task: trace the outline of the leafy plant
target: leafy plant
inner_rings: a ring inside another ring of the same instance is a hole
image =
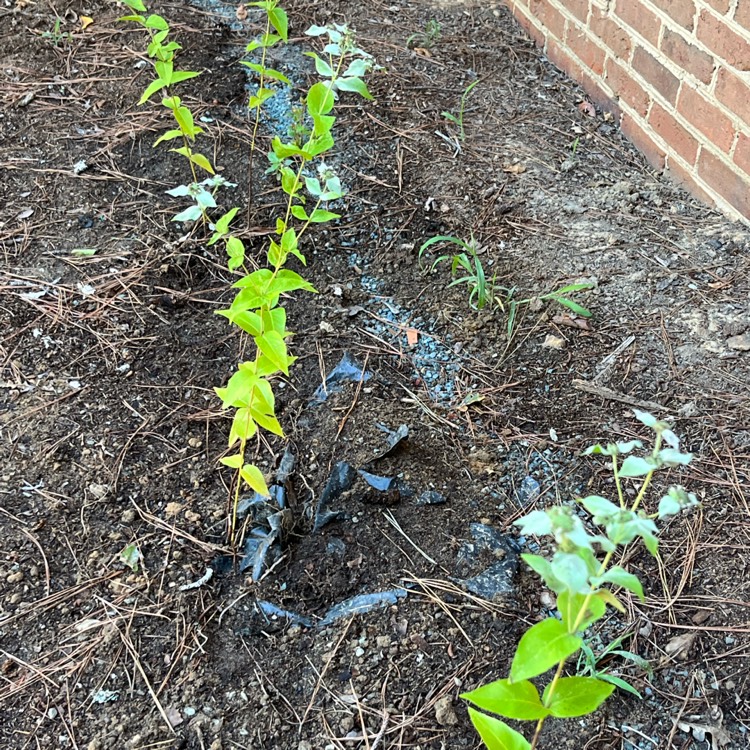
[[[469,95],[476,85],[479,83],[480,79],[476,79],[467,86],[462,94],[460,101],[460,105],[458,115],[445,111],[441,113],[444,118],[459,126],[460,132],[460,139],[462,142],[465,140],[464,117],[466,102]]]
[[[424,31],[417,32],[409,36],[406,41],[406,47],[416,46],[415,42],[422,47],[428,49],[432,48],[436,42],[440,40],[441,36],[441,25],[437,19],[429,19],[425,25]]]
[[[73,38],[72,32],[61,32],[61,19],[57,17],[51,30],[46,31],[41,34],[41,38],[49,42],[53,47],[57,48],[63,43],[70,43]]]
[[[462,252],[458,253],[441,255],[434,260],[428,271],[434,271],[437,266],[446,261],[450,261],[453,280],[447,288],[465,284],[469,291],[469,303],[472,308],[479,310],[494,305],[507,314],[507,334],[510,341],[514,332],[519,306],[546,301],[552,301],[565,307],[583,317],[591,317],[591,312],[569,296],[577,292],[593,288],[591,284],[586,282],[570,284],[548,293],[520,300],[514,299],[516,288],[500,286],[496,282],[496,274],[489,280],[477,252],[477,244],[473,237],[467,242],[455,236],[440,235],[431,238],[422,244],[419,251],[420,262],[424,253],[432,246],[438,243],[448,243],[461,248]],[[465,275],[458,276],[459,272]]]
[[[624,635],[618,637],[604,648],[599,654],[595,654],[589,642],[584,640],[581,645],[581,651],[578,658],[576,672],[583,676],[588,675],[607,682],[641,699],[641,693],[623,678],[608,671],[607,666],[599,666],[611,657],[618,656],[624,660],[629,661],[652,676],[653,671],[648,661],[635,653],[619,648],[626,636]]]
[[[280,305],[281,295],[298,290],[317,291],[300,274],[285,267],[291,256],[305,266],[306,260],[300,249],[300,240],[311,225],[329,222],[341,216],[327,209],[327,204],[342,198],[345,192],[337,175],[321,158],[334,147],[333,126],[337,118],[331,113],[340,92],[353,91],[368,99],[372,97],[362,77],[373,67],[372,57],[356,46],[354,33],[344,25],[312,26],[305,33],[312,37],[328,37],[321,56],[316,52],[304,53],[314,59],[316,71],[323,78],[311,86],[304,99],[305,114],[310,126],[295,128],[289,140],[273,137],[267,173],[277,175],[286,198],[286,206],[275,222],[275,238],[270,240],[266,255],[268,266],[246,274],[233,285],[238,291],[230,306],[217,312],[250,336],[255,344],[255,358],[241,363],[224,388],[215,389],[224,407],[235,410],[228,443],[236,452],[220,461],[238,472],[230,533],[233,537],[240,489],[243,483],[259,494],[267,497],[269,492],[261,470],[245,459],[248,441],[257,435],[259,428],[283,438],[284,432],[276,416],[272,379],[281,375],[289,376],[289,368],[296,358],[288,352],[287,340],[291,334],[286,327],[286,312]],[[229,234],[229,226],[237,211],[235,207],[210,226],[214,233],[208,244],[223,240],[227,249],[230,271],[243,266],[245,249],[240,239]],[[277,16],[271,23],[280,39],[286,37],[286,17],[275,3],[256,3]],[[258,110],[269,97],[260,93],[257,104]],[[269,76],[269,69],[265,68],[259,74]]]
[[[604,615],[608,606],[625,611],[612,589],[624,588],[644,600],[643,586],[637,576],[612,562],[617,550],[640,538],[653,556],[659,555],[655,519],[663,520],[697,504],[696,497],[679,486],[672,486],[660,500],[656,512],[648,514],[642,507],[655,472],[689,464],[693,456],[679,451],[679,440],[668,424],[645,412],[634,411],[636,418],[655,433],[651,452],[639,455],[641,440],[592,446],[584,454],[606,456],[610,458],[617,496],[615,502],[595,494],[579,501],[600,529],[591,534],[574,506],[566,505],[534,511],[515,522],[524,535],[552,536],[555,551],[550,559],[534,554],[523,554],[523,559],[556,594],[559,617],[550,617],[532,626],[521,638],[511,664],[509,677],[482,686],[461,696],[477,708],[469,708],[471,720],[489,750],[536,750],[544,723],[549,717],[572,718],[592,713],[611,695],[617,683],[598,674],[563,676],[566,662],[584,648],[583,632]],[[500,719],[483,711],[510,719],[536,722],[531,742]],[[634,499],[628,506],[625,479],[641,482]],[[554,674],[541,694],[533,680],[554,668]]]
[[[262,430],[283,437],[284,433],[276,415],[272,380],[281,375],[287,376],[295,358],[288,352],[287,341],[292,334],[286,327],[286,310],[280,305],[282,295],[299,290],[315,292],[314,287],[297,272],[285,267],[291,256],[305,266],[306,262],[299,243],[309,226],[341,218],[325,206],[346,195],[338,176],[321,158],[335,146],[332,131],[336,117],[331,113],[340,92],[355,92],[367,99],[373,99],[362,77],[374,66],[371,56],[356,46],[354,34],[346,25],[313,26],[305,33],[312,37],[328,37],[320,55],[309,51],[321,80],[312,85],[304,98],[304,108],[289,140],[273,138],[267,173],[277,175],[287,204],[275,223],[275,238],[270,240],[266,253],[267,265],[249,272],[245,267],[246,249],[240,237],[230,227],[240,208],[233,207],[212,222],[206,212],[217,207],[215,193],[221,187],[236,187],[217,174],[207,158],[193,149],[196,136],[204,131],[195,125],[192,113],[169,89],[173,85],[200,75],[196,72],[176,71],[173,58],[181,45],[168,39],[169,25],[160,15],[148,15],[143,0],[123,0],[134,13],[121,19],[139,23],[151,35],[148,50],[156,75],[139,100],[142,105],[158,92],[165,94],[161,104],[172,112],[178,127],[162,135],[155,144],[180,138],[183,146],[171,150],[189,159],[193,181],[167,191],[171,196],[191,198],[192,204],[173,218],[178,222],[202,218],[212,232],[207,245],[224,243],[229,271],[243,271],[243,275],[232,286],[239,291],[228,308],[215,311],[251,337],[255,346],[254,357],[241,363],[224,387],[215,389],[225,409],[234,409],[228,444],[235,452],[219,461],[238,472],[229,537],[234,542],[237,505],[243,484],[264,497],[270,495],[261,468],[246,461],[247,444]],[[257,113],[251,139],[255,145],[261,107],[275,94],[266,81],[289,82],[284,75],[265,65],[267,49],[288,37],[288,16],[275,0],[263,0],[249,4],[266,12],[266,32],[248,45],[248,51],[264,50],[260,63],[241,61],[259,75],[259,84],[248,105]],[[196,166],[211,175],[199,182]]]

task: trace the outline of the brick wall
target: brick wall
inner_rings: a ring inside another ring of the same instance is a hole
[[[734,217],[750,221],[750,0],[506,0],[517,19],[553,63],[583,84],[593,101],[619,118],[623,133],[643,152],[654,167],[665,172],[699,198]]]

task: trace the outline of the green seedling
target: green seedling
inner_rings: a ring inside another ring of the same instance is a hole
[[[171,93],[171,88],[179,83],[198,77],[200,72],[175,70],[175,56],[182,46],[169,38],[170,28],[167,22],[162,16],[154,14],[144,15],[149,12],[142,0],[122,0],[134,13],[118,19],[122,21],[136,22],[148,32],[150,40],[147,49],[147,55],[151,59],[155,77],[146,88],[139,99],[138,105],[144,105],[157,93],[162,95],[161,103],[170,113],[176,124],[176,128],[169,129],[158,138],[153,145],[155,147],[163,142],[179,141],[182,145],[169,150],[186,158],[190,167],[193,186],[199,183],[196,167],[213,176],[216,172],[209,159],[193,149],[197,135],[203,134],[203,129],[195,124],[195,119],[191,111],[179,97]],[[201,217],[206,220],[205,213],[201,212]],[[188,211],[191,216],[195,211]]]
[[[465,141],[464,116],[467,98],[476,85],[479,83],[480,79],[476,79],[466,87],[461,97],[458,115],[445,111],[441,113],[445,119],[459,126],[460,136],[461,143]]]
[[[407,48],[419,46],[423,48],[430,49],[441,39],[441,25],[437,19],[429,19],[426,24],[424,31],[417,32],[409,36],[406,42]]]
[[[333,127],[336,119],[332,112],[340,92],[356,92],[366,99],[372,98],[362,77],[374,66],[371,56],[356,46],[354,33],[344,25],[335,24],[327,27],[312,26],[305,33],[312,38],[328,37],[320,53],[308,52],[315,62],[315,69],[322,79],[312,85],[304,98],[304,112],[297,116],[299,124],[286,142],[277,136],[272,139],[268,173],[277,176],[286,199],[283,214],[276,217],[274,238],[270,240],[266,253],[267,266],[245,274],[233,284],[239,290],[228,308],[216,311],[251,337],[255,345],[255,358],[241,363],[224,388],[215,389],[224,407],[234,411],[228,443],[234,454],[221,459],[221,463],[238,471],[230,533],[234,537],[240,488],[244,483],[261,495],[269,495],[262,471],[245,458],[248,443],[261,429],[284,438],[284,432],[276,416],[272,380],[287,375],[296,358],[288,350],[287,342],[292,333],[286,329],[286,312],[280,304],[283,295],[300,290],[315,293],[315,288],[298,273],[285,266],[291,258],[306,266],[300,242],[311,225],[331,222],[341,217],[326,206],[346,195],[340,179],[322,159],[334,146]],[[213,234],[208,244],[224,241],[231,271],[243,267],[245,251],[242,241],[230,233],[230,225],[238,209],[233,208],[211,225]],[[265,7],[268,13],[277,12],[277,22],[270,22],[281,38],[286,38],[286,25],[278,23],[280,9],[274,4],[258,3],[256,7]],[[265,67],[258,74],[281,80]]]
[[[590,289],[594,286],[589,283],[577,283],[566,285],[554,291],[534,297],[518,300],[514,298],[516,288],[497,285],[495,274],[491,279],[487,278],[483,265],[476,252],[476,243],[473,237],[469,243],[455,236],[439,235],[428,240],[420,246],[419,255],[420,263],[424,252],[437,243],[447,243],[461,248],[462,252],[442,255],[435,259],[428,271],[434,271],[437,266],[446,261],[450,261],[453,280],[447,288],[465,284],[469,291],[469,305],[474,309],[480,310],[488,306],[496,306],[507,314],[507,329],[508,341],[512,338],[515,329],[519,307],[545,301],[552,301],[583,317],[591,317],[591,312],[569,296],[581,291]]]
[[[482,264],[476,252],[476,244],[473,238],[470,243],[453,236],[439,235],[428,240],[420,247],[419,254],[420,262],[426,249],[437,243],[447,243],[456,245],[464,251],[460,253],[442,255],[435,259],[429,270],[434,271],[437,266],[446,261],[450,261],[453,280],[447,288],[464,284],[468,287],[469,295],[469,304],[473,309],[480,310],[494,303],[495,277],[488,281]],[[462,271],[465,275],[457,277]]]
[[[633,664],[647,673],[650,678],[653,674],[653,670],[647,660],[636,654],[620,648],[626,636],[624,635],[617,638],[605,647],[597,656],[588,642],[584,640],[582,644],[577,664],[576,673],[583,676],[589,675],[600,680],[608,682],[640,699],[642,694],[621,677],[611,673],[606,666],[601,666],[613,657],[618,657]]]
[[[61,32],[61,19],[56,17],[52,30],[45,31],[41,34],[41,38],[48,42],[52,46],[56,48],[64,43],[68,44],[72,42],[73,36],[71,32]]]
[[[534,554],[522,554],[522,558],[556,594],[559,617],[550,617],[530,627],[520,640],[511,664],[509,677],[482,686],[461,696],[475,707],[468,710],[472,721],[488,750],[536,750],[547,718],[573,718],[593,713],[613,693],[617,683],[612,679],[604,679],[601,672],[564,676],[567,661],[584,649],[584,632],[605,615],[608,607],[626,612],[615,592],[621,588],[644,600],[643,586],[637,576],[614,562],[616,553],[640,538],[650,553],[658,557],[657,520],[664,520],[698,504],[695,495],[673,485],[659,501],[656,511],[643,510],[654,473],[689,464],[693,456],[679,450],[679,440],[668,424],[645,412],[633,411],[637,419],[654,433],[652,449],[644,453],[641,440],[592,446],[584,454],[607,456],[611,462],[616,496],[613,501],[595,494],[577,501],[592,517],[585,525],[576,506],[567,504],[534,511],[515,522],[526,536],[551,536],[554,551],[550,559]],[[536,722],[530,741],[500,718]],[[552,669],[553,675],[541,692],[534,681]],[[631,480],[635,483],[632,503],[626,484]]]

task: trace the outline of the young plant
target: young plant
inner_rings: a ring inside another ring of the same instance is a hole
[[[643,446],[640,441],[591,446],[584,454],[609,456],[611,462],[616,492],[615,501],[594,495],[579,500],[600,530],[592,533],[586,528],[575,507],[565,505],[534,511],[516,522],[524,535],[552,536],[555,548],[551,559],[532,554],[522,554],[524,560],[556,594],[559,617],[550,617],[532,626],[521,638],[511,664],[509,677],[484,685],[461,696],[477,708],[469,708],[471,720],[489,750],[536,750],[547,718],[573,718],[593,713],[615,690],[614,680],[605,680],[601,674],[563,676],[567,661],[583,649],[585,630],[603,617],[608,605],[624,613],[624,607],[611,589],[623,588],[644,600],[643,586],[636,575],[613,563],[617,551],[640,538],[653,556],[659,555],[655,519],[663,520],[697,504],[695,496],[678,486],[671,487],[661,499],[655,513],[642,510],[654,473],[665,469],[689,464],[693,456],[679,451],[679,441],[669,425],[644,412],[634,411],[636,418],[655,433],[652,450],[644,456],[636,453]],[[497,717],[536,722],[531,741]],[[625,479],[641,482],[631,504],[627,504]],[[552,669],[554,674],[541,693],[533,681]]]
[[[57,48],[63,43],[68,44],[72,42],[73,36],[71,32],[61,32],[61,19],[57,17],[51,30],[46,31],[41,34],[41,38],[48,42],[53,47]]]
[[[295,357],[288,352],[287,340],[291,334],[286,327],[286,312],[280,305],[281,295],[298,290],[315,292],[314,287],[298,273],[285,266],[292,256],[304,266],[307,262],[300,248],[300,240],[311,225],[328,222],[340,218],[339,214],[330,211],[324,206],[345,196],[340,179],[320,158],[335,146],[332,130],[336,117],[331,114],[339,92],[353,91],[368,99],[372,98],[361,77],[372,68],[372,57],[356,46],[353,34],[346,26],[335,24],[330,27],[312,26],[306,33],[312,37],[328,36],[328,42],[322,49],[325,59],[314,52],[306,53],[315,60],[315,68],[323,80],[313,84],[304,99],[305,115],[310,127],[295,128],[288,142],[277,136],[273,138],[269,173],[277,175],[286,198],[284,212],[275,219],[276,237],[270,240],[266,254],[267,266],[246,274],[233,285],[238,291],[230,306],[217,312],[250,336],[255,344],[254,358],[241,363],[224,388],[215,389],[225,408],[235,410],[228,442],[236,452],[220,461],[238,472],[230,531],[231,539],[235,534],[236,512],[242,484],[267,497],[269,492],[261,470],[246,460],[247,444],[261,429],[284,438],[284,432],[276,416],[272,380],[282,375],[287,376]],[[230,270],[241,268],[244,260],[244,245],[228,231],[237,209],[232,209],[211,226],[214,232],[208,244],[223,240],[227,250]]]
[[[461,143],[465,141],[464,117],[466,101],[470,93],[479,82],[480,79],[476,79],[466,87],[461,97],[458,115],[445,111],[441,113],[444,118],[453,123],[459,126]]]
[[[494,302],[495,276],[488,282],[483,266],[476,252],[476,243],[473,236],[470,243],[453,236],[440,235],[432,238],[423,243],[419,251],[420,262],[425,251],[431,246],[437,243],[447,243],[455,245],[463,249],[461,253],[441,255],[433,262],[429,270],[433,272],[439,264],[445,261],[451,261],[451,274],[454,280],[446,288],[466,284],[469,291],[469,304],[473,309],[480,310]],[[464,271],[466,275],[456,278],[458,271]]]
[[[653,671],[648,661],[642,657],[629,651],[619,648],[626,637],[626,634],[617,638],[605,647],[599,654],[595,654],[589,642],[583,641],[578,659],[576,670],[577,674],[584,676],[588,675],[612,684],[640,699],[642,694],[621,677],[611,673],[606,666],[600,666],[603,662],[607,661],[612,657],[618,656],[624,660],[630,662],[651,676]]]
[[[174,85],[199,76],[200,72],[175,70],[175,54],[183,47],[169,38],[170,27],[161,15],[149,14],[143,0],[121,0],[134,12],[118,20],[135,22],[145,29],[151,38],[146,53],[152,61],[155,77],[141,95],[138,104],[143,105],[158,93],[162,94],[161,105],[170,112],[177,127],[168,130],[155,141],[154,147],[163,142],[179,141],[182,145],[169,150],[187,158],[193,179],[190,185],[177,187],[171,195],[188,195],[195,199],[194,205],[199,207],[197,214],[194,206],[187,210],[187,215],[190,219],[205,218],[205,209],[200,200],[203,195],[196,171],[196,167],[213,176],[216,171],[206,156],[193,149],[196,137],[204,130],[195,124],[195,119],[191,111],[178,96],[172,95],[171,89]],[[175,221],[186,221],[184,212],[174,217]]]
[[[417,32],[409,36],[406,41],[406,46],[410,48],[418,45],[426,49],[431,49],[434,45],[441,37],[441,25],[437,19],[429,19],[425,25],[424,31]]]

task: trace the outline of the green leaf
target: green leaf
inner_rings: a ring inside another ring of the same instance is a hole
[[[542,556],[525,553],[520,556],[543,580],[548,587],[558,595],[565,590],[565,584],[558,579],[552,571],[552,567],[549,561]]]
[[[631,455],[626,457],[621,466],[619,473],[621,477],[638,477],[647,475],[657,468],[651,460],[641,457]]]
[[[681,465],[688,465],[691,461],[693,457],[692,454],[681,453],[679,450],[669,447],[670,448],[664,448],[658,452],[658,460],[663,464],[670,467]]]
[[[97,248],[75,248],[70,251],[71,255],[79,257],[90,257],[95,255],[97,251]]]
[[[263,330],[275,330],[283,337],[287,334],[286,327],[286,310],[282,307],[269,310],[263,310],[261,314],[263,327]]]
[[[606,605],[601,599],[595,596],[589,597],[583,594],[564,591],[557,597],[557,606],[567,630],[571,633],[582,632],[606,613]],[[585,604],[585,612],[581,613]]]
[[[315,209],[310,216],[310,221],[313,223],[321,223],[334,220],[340,218],[341,215],[322,209]]]
[[[536,687],[530,681],[512,682],[506,678],[484,685],[460,696],[482,709],[508,718],[522,720],[534,720],[550,715],[550,711],[542,703]]]
[[[510,680],[517,682],[538,676],[579,650],[582,641],[580,637],[571,635],[563,623],[554,618],[548,618],[531,627],[522,637],[519,643],[511,665]]]
[[[235,270],[243,265],[245,257],[245,249],[244,245],[240,239],[234,236],[229,236],[226,241],[225,245],[226,251],[229,257],[228,264],[229,270]]]
[[[278,6],[268,11],[268,18],[271,24],[285,43],[288,41],[288,16],[285,10]]]
[[[633,574],[629,573],[619,566],[611,566],[603,575],[592,578],[592,582],[597,586],[607,582],[623,588],[637,595],[642,603],[645,599],[642,585],[639,579]]]
[[[234,207],[220,217],[212,227],[213,231],[221,235],[223,235],[227,233],[231,222],[239,210],[239,208]]]
[[[243,454],[236,454],[231,456],[225,457],[219,459],[220,463],[230,468],[238,469],[242,466],[243,460]]]
[[[488,750],[531,750],[531,744],[519,733],[500,720],[469,708],[468,710],[472,723]]]
[[[544,704],[548,706],[553,716],[560,718],[573,718],[594,712],[614,691],[614,686],[596,678],[575,676],[562,678],[555,683],[550,683],[545,690],[543,698]],[[549,691],[553,684],[555,685],[554,692]]]
[[[260,107],[266,101],[272,98],[277,93],[273,89],[265,88],[259,88],[257,92],[248,99],[248,108],[252,110]]]
[[[146,20],[145,25],[147,28],[151,28],[160,31],[169,31],[169,27],[167,23],[164,18],[160,16],[155,14],[150,14]],[[143,10],[145,11],[145,7]]]
[[[119,557],[121,562],[126,566],[130,568],[133,572],[137,572],[141,558],[141,554],[135,543],[131,543],[121,550]]]
[[[283,438],[285,435],[281,426],[277,419],[272,415],[270,415],[259,410],[251,409],[253,417],[258,424],[260,426],[266,430]]]
[[[658,420],[654,416],[647,412],[633,409],[633,413],[636,418],[643,424],[647,427],[653,428],[657,423]]]
[[[371,95],[365,83],[361,79],[356,77],[346,78],[337,78],[335,82],[335,87],[339,90],[359,93],[362,97],[368,100],[373,100],[374,97]]]
[[[268,285],[268,291],[277,294],[284,292],[295,291],[299,289],[315,293],[316,291],[313,286],[296,272],[287,269],[283,269],[278,272],[275,279]]]
[[[247,61],[240,61],[241,64],[251,69],[261,76],[266,79],[276,80],[288,85],[290,84],[290,80],[282,73],[274,69],[265,67],[260,64]]]
[[[241,470],[241,477],[250,487],[252,489],[260,495],[267,497],[270,495],[267,485],[262,473],[258,467],[251,464],[245,464]]]
[[[154,142],[153,147],[155,147],[162,142],[176,139],[182,137],[182,131],[178,129],[172,129],[167,131],[163,134]]]
[[[141,105],[148,101],[155,93],[159,91],[167,85],[167,83],[161,79],[157,78],[149,84],[149,85],[143,93],[139,100],[138,104]]]
[[[330,88],[330,83],[318,82],[310,88],[306,97],[306,106],[311,116],[322,115],[327,115],[333,108],[335,102],[334,95]]]
[[[226,318],[247,333],[254,337],[262,334],[262,323],[259,315],[251,311],[245,311],[234,313],[230,310],[217,310],[216,314]]]
[[[148,11],[142,0],[123,0],[124,4],[136,12],[145,13]]]
[[[308,221],[308,216],[303,207],[299,205],[295,205],[291,207],[291,212],[294,217],[302,221]]]
[[[305,55],[314,59],[316,71],[319,75],[330,78],[334,77],[335,73],[329,64],[318,56],[315,52],[304,52]]]
[[[565,297],[555,296],[553,299],[561,305],[569,309],[576,314],[582,317],[591,317],[592,315],[591,311],[573,300]]]
[[[551,564],[552,573],[558,579],[564,583],[569,590],[580,593],[587,593],[589,589],[588,580],[588,568],[585,562],[578,554],[570,552],[564,552],[557,550],[554,555]]]
[[[286,345],[282,336],[276,331],[265,331],[261,336],[255,337],[255,341],[258,348],[274,365],[286,375],[289,375],[289,362]]]
[[[177,71],[173,73],[170,83],[171,85],[187,80],[200,76],[200,72],[181,71]]]
[[[257,431],[257,426],[253,419],[249,408],[239,408],[235,414],[229,436],[228,445],[230,448],[239,440],[247,440],[253,437]]]

